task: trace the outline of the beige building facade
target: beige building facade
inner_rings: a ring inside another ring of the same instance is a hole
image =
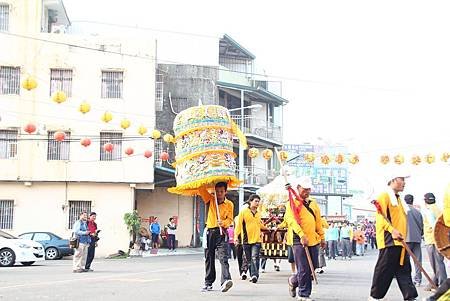
[[[4,0],[0,2],[0,30],[6,34],[0,34],[0,111],[0,229],[16,235],[30,231],[50,231],[64,238],[70,237],[72,225],[81,210],[94,211],[98,214],[98,227],[102,230],[97,255],[104,256],[122,250],[127,251],[130,237],[123,219],[125,213],[138,209],[140,216],[158,215],[164,224],[172,214],[180,217],[179,246],[189,246],[192,233],[192,199],[173,196],[163,189],[154,191],[154,157],[147,158],[143,155],[146,150],[154,151],[154,142],[149,136],[155,125],[155,69],[156,41],[148,38],[133,39],[92,37],[65,34],[70,22],[61,1]],[[22,83],[27,79],[34,79],[38,87],[29,91],[23,88]],[[51,99],[58,91],[63,91],[68,98],[59,104]],[[65,132],[66,138],[59,143],[53,136],[56,131]],[[84,114],[80,112],[80,106],[83,102],[89,104],[90,110]],[[25,131],[25,127],[31,124],[37,128],[31,135]],[[91,144],[86,147],[79,144],[82,138],[90,139]],[[120,123],[125,119],[129,120],[130,127],[124,130]],[[101,121],[106,112],[111,114],[112,120],[108,122]],[[104,149],[106,143],[114,144],[110,153]],[[133,155],[124,154],[127,148],[133,148]],[[144,135],[138,133],[140,127],[148,130]]]

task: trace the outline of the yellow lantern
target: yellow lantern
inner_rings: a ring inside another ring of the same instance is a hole
[[[286,151],[281,151],[279,153],[280,159],[283,163],[284,162],[288,160],[288,152]]]
[[[441,161],[445,162],[449,162],[448,161],[450,158],[450,153],[446,152],[444,152],[441,157]]]
[[[173,143],[174,137],[170,134],[166,134],[163,136],[163,140],[167,143]]]
[[[315,160],[315,154],[313,153],[308,153],[304,155],[304,157],[305,161],[309,163],[313,163]]]
[[[400,165],[404,163],[405,160],[403,155],[399,154],[394,157],[394,161],[395,163]]]
[[[380,162],[385,165],[389,163],[390,160],[389,155],[385,155],[387,154],[383,155],[380,157]]]
[[[121,128],[125,130],[130,127],[131,123],[128,119],[123,119],[120,124]]]
[[[344,162],[345,158],[343,154],[337,154],[335,158],[335,162],[338,164],[342,164]]]
[[[435,157],[434,155],[430,153],[431,154],[427,154],[425,158],[426,162],[429,164],[431,164],[435,162]]]
[[[140,127],[139,125],[138,132],[140,135],[145,135],[147,132],[147,128],[145,126],[141,125]]]
[[[89,103],[85,102],[82,102],[79,107],[79,111],[84,114],[85,114],[90,111],[91,107]]]
[[[62,91],[58,91],[53,94],[52,100],[59,104],[66,101],[67,99],[67,98],[66,94]]]
[[[161,137],[161,133],[160,131],[155,129],[155,130],[152,131],[151,137],[154,139],[159,139]]]
[[[416,155],[411,158],[411,163],[414,165],[419,165],[421,163],[421,159],[420,156]]]
[[[358,155],[354,154],[349,157],[349,162],[352,164],[357,164],[359,162],[359,158]]]
[[[33,77],[29,76],[23,81],[22,86],[25,89],[29,91],[35,89],[37,87],[37,83],[35,79]]]
[[[110,122],[113,118],[112,114],[108,111],[106,111],[102,116],[101,120],[106,123]]]
[[[320,158],[322,164],[327,165],[330,163],[330,158],[329,156],[325,154],[326,155],[322,155]]]
[[[272,150],[268,149],[265,149],[262,153],[263,158],[267,160],[270,160],[272,158],[273,154]]]
[[[259,150],[256,148],[250,148],[248,151],[248,156],[252,159],[256,158],[259,154]]]

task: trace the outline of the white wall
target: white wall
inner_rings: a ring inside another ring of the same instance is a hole
[[[32,5],[27,1],[13,1],[10,16],[11,32],[21,32],[31,36],[37,33],[37,38],[61,43],[65,43],[98,49],[103,44],[107,50],[139,55],[145,59],[79,48],[4,35],[0,35],[0,45],[8,45],[7,51],[0,51],[0,65],[21,67],[21,82],[30,75],[37,79],[38,87],[30,92],[22,88],[19,95],[0,95],[0,112],[1,116],[0,129],[12,127],[22,129],[22,137],[28,139],[35,137],[45,140],[49,130],[68,130],[76,140],[70,146],[70,160],[67,164],[61,161],[47,161],[47,141],[19,141],[17,158],[12,160],[0,160],[0,180],[55,181],[75,181],[153,183],[153,159],[147,159],[141,155],[147,149],[153,150],[153,142],[150,138],[122,142],[122,153],[129,146],[134,148],[136,156],[113,162],[99,162],[100,145],[98,139],[100,131],[117,131],[123,133],[123,137],[138,136],[137,130],[140,125],[146,126],[149,134],[155,126],[155,40],[145,38],[107,39],[100,37],[86,37],[63,34],[49,34],[39,33],[40,26],[39,1]],[[65,103],[57,104],[50,99],[50,68],[64,68],[73,69],[72,95]],[[111,69],[124,71],[122,99],[101,99],[101,71]],[[39,136],[29,136],[22,128],[29,122],[36,124]],[[91,111],[84,115],[78,111],[79,106],[84,100],[91,105]],[[88,148],[81,146],[78,139],[85,136],[93,136],[92,143]],[[107,124],[101,121],[101,116],[106,111],[111,111],[114,119]],[[131,127],[125,131],[120,128],[120,121],[124,118],[131,120]]]
[[[159,187],[154,190],[138,190],[137,197],[137,209],[141,218],[147,218],[151,216],[157,216],[162,227],[167,224],[169,217],[178,216],[178,224],[176,238],[178,241],[178,245],[182,247],[190,245],[191,239],[193,232],[193,198],[169,193],[165,187]]]
[[[68,205],[68,200],[83,200],[92,202],[91,210],[96,212],[98,228],[102,230],[96,256],[105,256],[116,252],[120,249],[126,251],[128,250],[129,234],[123,219],[124,213],[132,211],[134,202],[134,195],[133,190],[128,184],[104,184],[68,183],[67,190],[64,183],[34,183],[29,188],[21,183],[10,183],[2,182],[0,186],[0,199],[14,200],[14,213],[13,230],[5,230],[16,235],[31,231],[45,231],[52,232],[64,238],[69,238],[72,232],[68,227],[68,206],[63,210],[63,205]]]

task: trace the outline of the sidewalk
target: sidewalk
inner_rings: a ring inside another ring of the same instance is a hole
[[[188,247],[184,248],[178,248],[174,251],[173,252],[169,252],[169,250],[164,248],[160,248],[156,254],[153,254],[149,251],[144,252],[143,254],[137,255],[131,255],[130,253],[130,257],[136,258],[140,257],[144,258],[151,257],[166,256],[170,256],[191,255],[202,254],[204,253],[204,249],[200,247],[201,248],[191,248]]]

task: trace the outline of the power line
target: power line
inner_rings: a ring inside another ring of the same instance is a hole
[[[189,65],[193,64],[186,64],[182,62],[173,61],[167,60],[162,60],[152,57],[108,50],[104,50],[96,48],[74,44],[62,42],[55,41],[29,36],[7,32],[1,32],[0,30],[0,34],[7,35],[20,38],[34,40],[46,43],[51,43],[59,45],[63,45],[81,49],[111,54],[132,57],[130,58],[142,59],[152,61],[156,63],[178,64]],[[194,66],[202,66],[202,68],[207,69],[218,71],[223,71],[240,74],[264,77],[270,79],[275,79],[299,82],[303,83],[320,84],[324,85],[333,86],[340,85],[339,83],[311,80],[307,80],[293,77],[278,75],[274,75],[259,73],[249,72],[243,71],[231,70],[213,66],[201,65],[193,65]],[[353,88],[372,90],[376,90],[392,92],[399,92],[391,89],[379,88],[375,87],[353,86]]]

